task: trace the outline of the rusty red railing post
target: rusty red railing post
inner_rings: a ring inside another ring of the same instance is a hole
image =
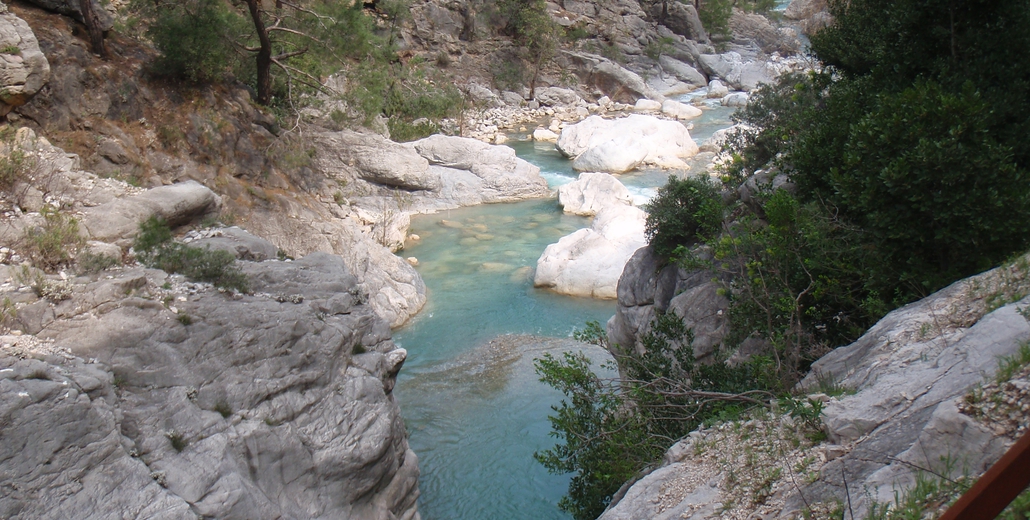
[[[1024,490],[1030,485],[1030,431],[1027,431],[988,471],[941,516],[939,520],[975,520],[994,519]]]

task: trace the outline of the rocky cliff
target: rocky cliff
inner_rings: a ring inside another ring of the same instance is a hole
[[[624,490],[601,519],[657,518],[794,518],[806,511],[820,518],[845,506],[861,519],[877,503],[881,508],[912,487],[918,475],[975,476],[985,471],[1030,424],[1026,400],[1030,370],[1015,371],[1011,380],[999,384],[993,381],[1002,359],[1015,356],[1030,343],[1030,297],[1030,257],[1025,256],[1009,264],[956,283],[924,299],[891,312],[854,343],[834,350],[815,363],[799,390],[825,405],[819,423],[829,439],[815,443],[799,433],[803,428],[793,417],[772,413],[693,432],[670,449],[661,465]],[[635,255],[619,283],[619,309],[608,325],[610,342],[628,345],[643,333],[655,311],[673,311],[699,332],[693,346],[699,358],[723,340],[725,321],[721,317],[726,301],[716,294],[710,274],[662,266],[645,247]]]
[[[364,293],[339,257],[318,253],[294,262],[245,262],[244,271],[253,283],[254,295],[226,293],[151,269],[125,268],[68,280],[69,297],[59,302],[39,298],[16,280],[17,267],[0,267],[1,291],[24,305],[17,319],[43,325],[35,335],[17,332],[0,337],[0,439],[0,464],[4,477],[0,493],[0,514],[6,518],[283,518],[418,518],[416,507],[418,469],[416,456],[408,449],[404,427],[391,391],[406,354],[389,341],[389,326],[374,314]]]

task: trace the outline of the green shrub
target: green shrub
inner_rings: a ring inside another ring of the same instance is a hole
[[[657,459],[678,439],[704,422],[737,415],[745,407],[754,406],[759,397],[769,395],[768,360],[759,358],[730,368],[721,358],[710,364],[695,363],[691,346],[692,334],[674,314],[664,314],[656,318],[642,340],[645,350],[643,355],[623,351],[618,345],[611,348],[626,378],[605,380],[594,372],[589,359],[581,353],[565,352],[561,358],[548,354],[534,362],[542,381],[564,393],[566,397],[549,418],[553,433],[561,442],[552,448],[535,453],[534,457],[553,473],[574,473],[566,495],[558,505],[578,520],[596,518],[609,503],[613,494],[628,480]],[[600,324],[593,322],[575,338],[605,346],[605,333]],[[711,399],[694,391],[727,393],[726,399]]]
[[[729,20],[732,13],[733,4],[733,0],[705,0],[702,4],[699,10],[698,15],[703,26],[710,35],[727,35],[730,33],[729,24]]]
[[[8,125],[0,128],[0,150],[4,151],[0,155],[0,192],[7,191],[18,180],[25,174],[26,170],[30,168],[32,161],[18,145],[14,140],[16,129]]]
[[[48,272],[52,272],[64,266],[71,264],[77,251],[84,245],[85,239],[79,235],[78,221],[71,217],[67,217],[58,210],[45,205],[41,211],[44,221],[42,226],[29,228],[25,232],[26,254],[34,266]]]
[[[171,231],[163,221],[156,217],[152,217],[140,224],[140,231],[134,244],[134,249],[140,262],[150,267],[160,269],[170,273],[178,273],[193,281],[211,283],[217,287],[244,292],[249,292],[249,282],[236,263],[235,256],[225,251],[215,251],[188,246],[171,240]]]
[[[220,81],[226,73],[230,62],[230,46],[223,39],[223,34],[230,22],[230,13],[221,0],[189,0],[184,2],[166,3],[159,8],[147,34],[161,53],[153,68],[154,72],[162,75],[179,77],[192,82],[205,82]]]
[[[76,262],[80,274],[95,274],[120,264],[120,260],[111,256],[95,253],[91,251],[87,251],[77,256]]]
[[[670,177],[668,182],[658,193],[646,207],[648,214],[645,231],[649,242],[658,256],[669,258],[679,245],[686,245],[706,237],[712,237],[719,230],[722,219],[722,203],[718,186],[706,177],[694,177],[683,179]]]

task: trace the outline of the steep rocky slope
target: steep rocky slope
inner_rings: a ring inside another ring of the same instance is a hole
[[[1002,358],[1015,356],[1030,340],[1030,266],[1030,257],[1025,256],[1009,264],[956,283],[924,299],[891,312],[853,344],[836,349],[815,363],[799,389],[825,404],[820,421],[829,439],[814,444],[802,435],[803,427],[788,415],[760,414],[753,419],[693,432],[669,450],[661,466],[624,491],[624,497],[601,518],[750,518],[754,513],[766,518],[793,518],[807,510],[821,516],[844,504],[860,519],[875,504],[889,503],[914,485],[917,473],[940,474],[950,478],[983,473],[1013,443],[1016,434],[1030,425],[1030,415],[1018,392],[1027,385],[1025,378],[1005,387],[1017,393],[999,398],[1017,400],[999,414],[981,412],[983,396],[976,389],[992,380]],[[619,284],[619,310],[609,323],[609,341],[630,345],[642,333],[656,310],[674,312],[697,332],[693,347],[700,358],[720,344],[725,333],[725,299],[717,295],[710,274],[686,272],[673,266],[661,269],[646,247],[634,257]]]

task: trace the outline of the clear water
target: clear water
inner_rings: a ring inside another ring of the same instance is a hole
[[[420,512],[425,520],[568,519],[555,505],[567,490],[569,475],[552,475],[531,457],[534,452],[554,445],[547,416],[562,395],[537,380],[532,361],[545,353],[586,348],[590,357],[599,363],[608,358],[607,353],[570,340],[571,332],[592,319],[603,323],[614,314],[615,302],[568,297],[532,287],[532,271],[545,246],[588,224],[590,219],[563,214],[554,199],[472,207],[413,217],[411,231],[422,238],[400,254],[418,258],[418,268],[430,293],[425,309],[393,337],[410,354],[395,389],[408,428],[410,445],[420,458]],[[549,144],[515,140],[509,144],[523,158],[540,167],[552,188],[576,179],[570,163]],[[649,170],[618,176],[642,202],[667,180],[667,172]],[[727,126],[728,111],[721,108],[694,121],[697,138],[707,138],[715,129]]]

